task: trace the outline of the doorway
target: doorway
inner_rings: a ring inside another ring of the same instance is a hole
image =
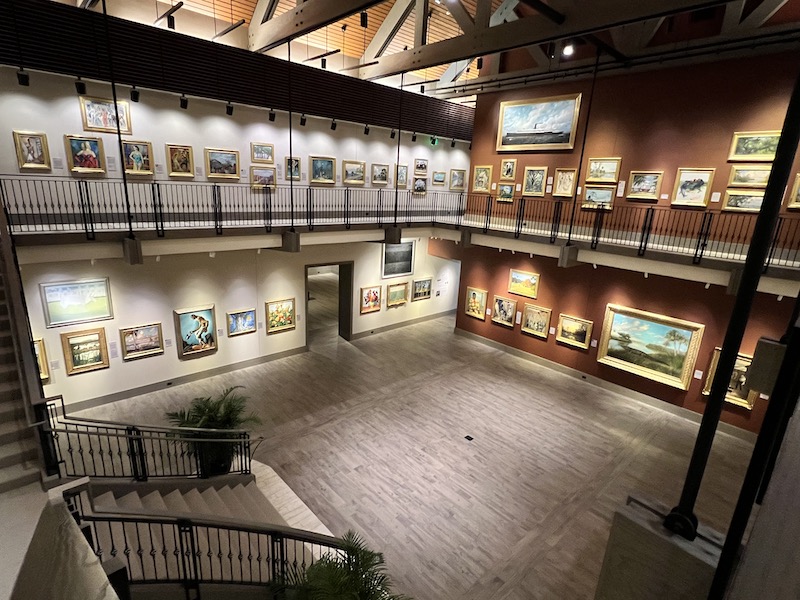
[[[338,336],[350,341],[352,334],[352,300],[353,262],[306,266],[306,337],[308,346],[334,341]]]

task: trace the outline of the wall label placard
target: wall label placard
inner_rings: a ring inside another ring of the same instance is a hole
[[[696,379],[701,380],[703,377],[703,371],[697,370],[695,370],[694,373],[694,379]]]

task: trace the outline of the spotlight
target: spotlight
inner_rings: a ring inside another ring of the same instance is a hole
[[[368,123],[364,128],[364,135],[369,135],[369,133],[370,129]]]
[[[368,14],[365,10],[360,13],[360,24],[362,28],[367,28],[368,26]]]
[[[84,81],[79,77],[78,78],[74,83],[77,94],[81,95],[85,95],[87,91],[86,85]]]
[[[336,130],[337,126],[336,120],[334,118],[331,122],[330,129],[334,131]]]
[[[174,30],[175,30],[175,17],[172,15],[168,15],[167,18],[167,25],[169,29]]]
[[[425,87],[426,86],[422,85],[420,87],[420,93],[424,93],[425,91]]]
[[[216,253],[215,251],[211,251],[210,253],[209,251],[209,257],[213,259],[216,255]]]
[[[28,73],[21,69],[17,73],[17,78],[19,86],[29,86],[30,82],[30,78]]]
[[[435,136],[431,136],[430,140],[430,144],[432,145],[436,145],[438,142],[437,137]]]
[[[455,139],[452,139],[451,142],[451,148],[455,148],[456,144],[456,143]]]
[[[322,69],[326,69],[327,65],[327,60],[326,58],[322,58],[321,61],[321,67]]]
[[[411,140],[412,142],[416,142],[417,139],[417,135],[415,131],[412,135]]]
[[[645,272],[644,274],[644,278],[647,278],[645,279],[649,278],[649,273]]]
[[[131,89],[130,94],[130,98],[132,102],[139,102],[140,98],[140,91],[135,88],[135,86]]]
[[[483,66],[483,57],[478,57],[477,60],[476,65],[478,70],[481,70]]]
[[[272,108],[269,112],[268,118],[270,122],[274,122],[276,118],[276,114]]]
[[[305,126],[307,121],[305,114],[303,113],[301,116],[300,120],[299,122],[301,126]]]
[[[228,116],[232,116],[234,112],[234,108],[232,104],[229,101],[226,105],[226,113]]]
[[[710,282],[707,282],[705,285],[705,289],[707,290],[709,289],[711,285]]]
[[[574,53],[574,45],[570,42],[566,44],[565,44],[562,50],[562,55],[566,57],[571,57]]]
[[[180,108],[185,110],[188,109],[188,98],[184,95],[182,93],[180,100]]]
[[[390,137],[391,139],[395,139],[396,137],[396,132],[393,128],[390,133]]]

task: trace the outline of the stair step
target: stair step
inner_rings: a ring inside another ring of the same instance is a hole
[[[16,419],[7,421],[0,422],[0,445],[10,442],[26,439],[33,437],[33,433],[32,429],[28,428],[27,424],[24,420]]]
[[[6,398],[4,399],[0,398],[0,422],[9,421],[17,421],[25,419],[25,412],[20,400],[13,398]]]
[[[209,514],[225,517],[229,517],[233,516],[223,500],[213,487],[210,487],[200,493],[210,510]]]
[[[40,480],[40,472],[38,468],[34,468],[20,464],[16,464],[0,468],[0,493],[13,490],[38,481]]]
[[[136,512],[140,514],[142,513],[143,507],[142,501],[137,492],[133,491],[117,499],[118,506],[128,512]]]
[[[229,486],[226,486],[217,490],[218,495],[224,503],[228,511],[233,518],[252,521],[257,520],[245,506],[240,501],[237,496]]]
[[[15,376],[13,379],[7,380],[0,382],[0,397],[5,394],[14,394],[18,397],[20,394],[20,386],[19,382]]]
[[[157,514],[166,514],[169,510],[161,494],[157,491],[154,491],[142,497],[141,502],[145,510]]]
[[[244,485],[240,484],[231,489],[236,496],[237,500],[243,505],[247,514],[246,519],[264,524],[272,523],[267,519],[267,515],[262,511],[260,506],[251,496],[250,492],[246,489]]]
[[[203,515],[213,514],[198,490],[196,489],[192,489],[183,494],[184,499],[190,508],[192,512]]]
[[[161,498],[170,512],[181,514],[190,514],[192,510],[187,503],[184,497],[179,490],[176,489]]]
[[[15,357],[16,357],[13,346],[5,346],[0,348],[0,364],[9,364],[7,363],[15,364]]]
[[[269,501],[261,492],[258,486],[255,482],[251,482],[244,488],[254,503],[258,505],[260,510],[265,516],[266,522],[268,523],[280,525],[287,525],[286,521]]]
[[[0,467],[10,466],[16,464],[33,463],[27,466],[36,466],[38,469],[38,462],[37,447],[35,438],[31,437],[20,440],[16,440],[0,445]]]
[[[0,347],[13,347],[13,341],[10,330],[6,328],[7,329],[0,330]]]
[[[93,502],[95,509],[99,512],[115,512],[118,507],[114,494],[110,490],[93,498]]]

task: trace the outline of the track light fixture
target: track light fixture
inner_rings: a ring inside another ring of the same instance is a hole
[[[362,28],[367,28],[368,26],[368,14],[365,10],[360,13],[360,24]]]
[[[130,98],[132,102],[139,102],[140,98],[140,91],[133,86],[130,92]]]
[[[74,83],[77,95],[85,95],[87,92],[86,84],[79,76]]]
[[[268,118],[270,122],[274,122],[276,118],[276,114],[273,109],[270,109],[269,113]]]
[[[451,148],[455,148],[456,142],[454,138],[451,141]]]
[[[188,109],[188,99],[183,93],[180,98],[180,108],[185,110]]]
[[[30,86],[30,80],[29,73],[25,72],[21,67],[17,72],[17,78],[19,86]]]
[[[335,119],[334,118],[331,122],[330,129],[333,131],[335,131],[337,127],[337,124]]]
[[[412,135],[411,140],[412,142],[416,142],[417,139],[417,135],[415,131]]]
[[[230,101],[226,104],[226,113],[228,116],[232,116],[234,112],[234,108]]]
[[[424,93],[425,91],[425,87],[424,85],[420,85],[420,93]]]
[[[572,42],[569,42],[565,43],[562,49],[562,55],[565,57],[569,57],[573,55],[574,53],[574,45]]]
[[[327,60],[326,58],[322,58],[321,61],[321,67],[322,69],[326,69],[327,65]]]
[[[366,124],[364,128],[364,135],[369,135],[369,133],[370,129],[368,124]]]
[[[481,70],[483,67],[483,57],[478,57],[476,62],[476,66],[478,70]]]
[[[396,137],[396,133],[395,129],[392,129],[390,133],[390,137],[391,139],[395,139]]]
[[[307,120],[305,115],[304,112],[301,116],[300,120],[299,122],[301,126],[305,126],[307,122]]]

